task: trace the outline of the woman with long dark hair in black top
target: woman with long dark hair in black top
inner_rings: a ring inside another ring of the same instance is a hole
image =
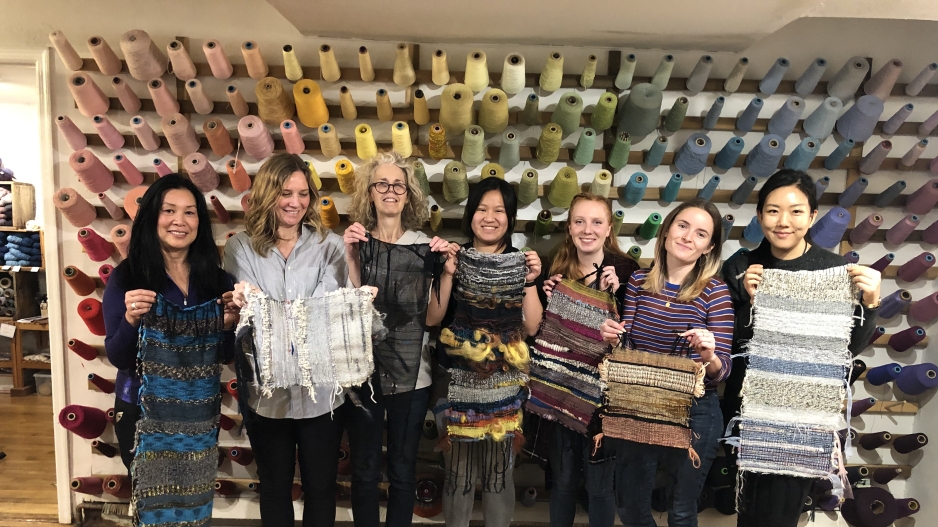
[[[845,258],[813,244],[807,234],[818,213],[814,181],[804,172],[785,169],[768,178],[758,194],[757,213],[765,238],[758,248],[750,252],[739,251],[724,264],[723,274],[734,304],[735,318],[733,353],[739,354],[741,345],[753,337],[751,316],[752,300],[762,279],[763,269],[780,269],[790,271],[815,271],[846,265]],[[738,527],[795,527],[814,479],[772,474],[750,473],[744,473],[738,504]],[[850,350],[855,356],[866,346],[875,327],[876,311],[880,303],[880,273],[868,267],[856,265],[848,268],[853,281],[862,292],[861,305],[856,308],[857,323],[853,328],[849,345]],[[739,413],[742,401],[741,390],[746,371],[746,359],[736,358],[724,391],[723,414],[727,422]]]
[[[129,468],[133,455],[136,422],[140,415],[137,396],[141,382],[136,372],[138,348],[138,329],[141,319],[156,301],[158,292],[168,301],[180,306],[197,305],[219,296],[228,308],[233,286],[231,278],[222,269],[204,196],[190,181],[177,174],[169,174],[157,180],[144,194],[133,224],[127,258],[115,268],[104,293],[103,304],[106,329],[105,349],[110,362],[117,368],[115,411],[116,416],[115,429],[123,462]],[[225,327],[232,330],[238,318],[237,311],[226,310]],[[226,339],[225,354],[230,358],[234,341],[232,332]]]

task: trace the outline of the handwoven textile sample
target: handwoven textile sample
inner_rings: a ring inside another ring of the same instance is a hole
[[[835,455],[836,432],[847,426],[841,413],[846,390],[846,378],[852,358],[848,348],[859,292],[844,266],[818,271],[792,271],[765,269],[753,303],[753,338],[747,343],[749,364],[742,389],[743,402],[739,422],[739,467],[741,471],[808,477],[825,477],[837,466]]]
[[[220,350],[223,340],[223,309],[214,299],[201,305],[181,308],[158,296],[157,301],[141,321],[138,359],[141,382],[139,397],[142,412],[136,428],[135,455],[131,468],[135,525],[150,526],[165,525],[210,526],[218,458],[217,443],[220,409]]]
[[[372,348],[372,332],[380,326],[380,317],[372,303],[372,294],[369,288],[342,288],[322,296],[303,298],[291,301],[276,301],[258,290],[250,290],[245,293],[246,304],[242,307],[238,330],[248,326],[253,328],[253,356],[247,359],[254,371],[253,379],[261,396],[270,396],[276,388],[333,386],[338,393],[341,388],[359,386],[368,381],[374,371],[374,358]]]
[[[554,420],[579,433],[586,434],[588,425],[602,402],[603,384],[600,380],[598,366],[611,347],[602,340],[599,330],[605,319],[616,319],[616,306],[612,294],[592,288],[574,280],[564,279],[553,290],[532,351],[529,386],[531,395],[524,408],[546,419]]]

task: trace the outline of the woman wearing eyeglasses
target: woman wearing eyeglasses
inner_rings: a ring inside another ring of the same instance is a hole
[[[361,470],[375,481],[368,484],[367,493],[373,494],[376,513],[380,470],[383,415],[387,411],[387,474],[390,485],[385,526],[411,526],[415,500],[417,450],[427,410],[432,379],[426,332],[426,314],[429,297],[430,276],[423,271],[438,258],[434,253],[447,249],[450,244],[436,237],[432,240],[418,230],[429,219],[428,202],[414,176],[413,164],[394,152],[378,154],[356,171],[356,185],[349,212],[353,222],[344,233],[345,253],[351,282],[357,287],[367,285],[379,288],[376,306],[385,312],[385,326],[391,331],[388,337],[374,345],[377,382],[373,382],[377,404],[369,409],[367,404],[357,409],[346,422],[346,427],[360,429],[376,439],[370,444],[374,453],[366,458],[377,462],[372,466],[362,466],[357,470],[353,451],[353,482]]]

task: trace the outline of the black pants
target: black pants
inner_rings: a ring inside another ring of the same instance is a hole
[[[134,450],[136,425],[141,416],[141,409],[139,405],[124,402],[119,396],[115,398],[114,408],[115,416],[114,430],[117,438],[121,458],[124,465],[129,470],[134,457]]]
[[[333,526],[335,522],[336,500],[336,480],[341,432],[338,419],[328,413],[318,417],[305,419],[275,419],[258,416],[250,408],[244,407],[244,420],[254,454],[260,482],[260,509],[262,521],[265,527],[294,527],[294,516],[291,494],[297,460],[299,464],[304,497],[303,527]]]
[[[413,518],[413,510],[416,499],[416,467],[418,448],[427,411],[430,392],[430,386],[422,389],[384,396],[383,402],[386,409],[388,437],[387,442],[387,473],[389,484],[387,510],[385,527],[411,527]]]
[[[355,527],[376,527],[380,526],[379,509],[379,499],[380,495],[378,485],[381,481],[383,432],[384,428],[384,402],[377,379],[373,379],[374,395],[367,383],[346,396],[346,402],[335,412],[340,429],[344,428],[348,436],[351,472],[351,502]],[[334,479],[337,473],[334,469],[330,475]]]
[[[745,473],[742,494],[739,500],[739,511],[737,527],[797,527],[806,500],[814,479],[772,474],[761,474]]]

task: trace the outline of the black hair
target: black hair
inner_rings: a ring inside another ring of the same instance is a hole
[[[758,195],[757,210],[761,214],[767,198],[773,191],[783,187],[794,186],[804,194],[808,200],[811,212],[817,211],[818,205],[816,194],[815,182],[806,172],[802,171],[786,169],[782,169],[777,172],[768,178],[760,190]]]
[[[188,249],[187,259],[190,269],[190,282],[204,299],[219,296],[228,289],[212,230],[212,225],[204,196],[192,182],[175,173],[160,178],[150,186],[143,196],[133,223],[127,258],[120,265],[121,286],[126,290],[144,289],[160,293],[167,287],[168,279],[157,228],[165,194],[170,190],[181,189],[189,191],[194,197],[199,222],[195,239]]]
[[[514,231],[517,209],[517,198],[514,188],[504,180],[496,177],[489,177],[482,180],[471,189],[464,211],[462,226],[462,233],[469,238],[470,243],[474,242],[475,235],[472,229],[472,219],[484,195],[491,191],[498,191],[502,196],[508,221],[507,229],[500,246],[511,247],[511,236]]]

